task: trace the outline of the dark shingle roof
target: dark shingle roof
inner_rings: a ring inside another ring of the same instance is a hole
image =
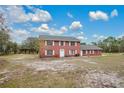
[[[94,45],[81,45],[80,48],[81,46],[81,50],[101,50],[103,49],[99,47]]]
[[[52,40],[65,41],[80,41],[80,40],[74,37],[61,36],[57,36],[49,35],[40,35],[39,39],[40,37],[40,40]]]

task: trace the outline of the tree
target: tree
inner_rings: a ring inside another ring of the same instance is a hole
[[[97,43],[95,42],[90,42],[94,45],[97,45]]]
[[[36,53],[38,53],[39,49],[39,39],[35,37],[28,37],[27,39],[23,41],[21,48],[33,50],[35,50]]]
[[[0,51],[1,53],[0,54],[5,54],[7,52],[5,52],[7,48],[7,45],[9,41],[10,37],[9,38],[9,33],[8,32],[10,31],[6,25],[5,22],[6,24],[5,19],[1,13],[0,15]]]
[[[83,43],[79,43],[82,45],[86,45],[86,43],[84,41]]]
[[[101,41],[96,42],[98,43],[95,42],[94,44],[96,44],[100,47],[104,49],[102,50],[105,52],[111,52],[109,53],[114,52],[124,52],[124,39],[122,38],[120,38],[116,39],[115,37],[111,37],[111,36]]]

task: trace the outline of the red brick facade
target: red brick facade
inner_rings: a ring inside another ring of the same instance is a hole
[[[80,54],[82,56],[97,56],[102,55],[102,50],[82,50]]]
[[[64,41],[64,45],[62,47],[60,44],[61,41],[51,41],[55,43],[52,45],[46,45],[46,42],[48,42],[44,40],[40,42],[40,52],[39,50],[40,57],[50,57],[44,52],[48,50],[53,50],[54,51],[54,55],[53,53],[52,57],[60,57],[60,49],[64,49],[64,54],[65,58],[67,56],[75,56],[76,54],[80,55],[80,42],[79,41],[75,41],[75,45],[70,45],[71,41]],[[72,55],[68,52],[71,50],[72,50],[76,51],[74,55]]]

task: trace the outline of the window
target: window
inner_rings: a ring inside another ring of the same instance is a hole
[[[52,46],[53,45],[53,41],[48,40],[47,42],[47,46],[48,45]]]
[[[94,54],[94,50],[93,51],[92,49],[91,54]]]
[[[92,52],[94,55],[94,50]]]
[[[91,50],[89,50],[89,54],[91,54]]]
[[[83,50],[83,54],[86,54],[86,50]]]
[[[47,51],[46,54],[48,56],[52,56],[53,54],[53,50],[45,50]]]
[[[64,41],[61,41],[60,44],[62,46],[64,46]]]
[[[71,42],[71,46],[75,46],[75,42]]]
[[[88,50],[86,50],[86,54],[88,54]]]
[[[75,55],[75,50],[69,50],[69,54],[71,55]]]

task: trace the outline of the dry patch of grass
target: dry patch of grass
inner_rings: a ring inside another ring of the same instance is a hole
[[[123,71],[124,65],[124,55],[118,55],[116,54],[112,55],[111,53],[111,55],[95,57],[78,57],[57,59],[55,58],[49,59],[51,58],[45,59],[39,59],[37,55],[19,55],[1,56],[0,59],[5,61],[2,64],[5,62],[6,62],[3,69],[2,67],[0,70],[0,87],[124,87],[124,79],[123,81],[124,73],[124,69]],[[44,68],[45,66],[45,69],[41,69]],[[39,70],[36,69],[39,68]],[[67,69],[68,67],[69,69],[69,70]]]
[[[9,62],[8,62],[4,60],[0,60],[0,70],[4,68],[9,65]]]

